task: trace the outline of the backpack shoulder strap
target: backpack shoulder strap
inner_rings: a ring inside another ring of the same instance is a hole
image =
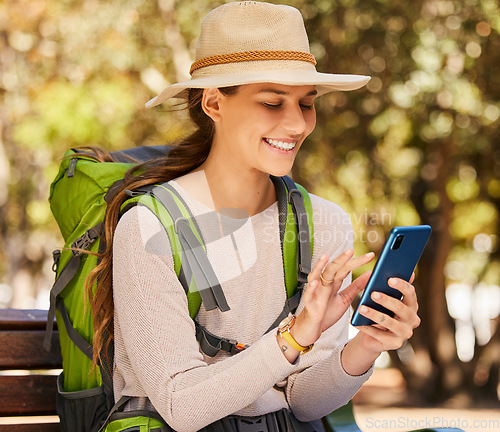
[[[283,177],[272,177],[277,192],[279,213],[280,236],[282,247],[285,282],[288,298],[293,295],[298,285],[307,281],[307,277],[311,270],[311,259],[313,247],[313,220],[311,199],[307,191],[301,185],[294,183],[292,179],[287,176]]]
[[[281,178],[286,185],[288,194],[287,199],[288,212],[287,213],[287,224],[285,230],[283,248],[283,253],[285,274],[287,269],[292,269],[296,271],[296,278],[292,270],[288,270],[289,275],[288,278],[287,291],[289,296],[294,293],[293,285],[299,283],[303,283],[307,282],[307,277],[311,270],[311,262],[313,239],[312,206],[309,195],[303,187],[293,182],[290,177],[285,176]]]
[[[212,358],[221,350],[226,351],[233,354],[242,350],[246,347],[236,341],[214,335],[195,320],[196,315],[202,302],[208,311],[219,307],[223,312],[229,310],[229,306],[211,264],[208,259],[203,239],[195,219],[190,212],[188,206],[174,188],[167,183],[148,186],[135,191],[126,191],[132,197],[122,205],[122,214],[133,205],[143,205],[149,208],[158,218],[167,232],[171,246],[174,262],[175,271],[187,295],[189,312],[195,324],[197,339],[203,352]]]
[[[127,192],[131,197],[122,207],[123,212],[133,205],[145,205],[155,213],[167,231],[171,245],[176,272],[188,296],[190,316],[194,319],[203,300],[206,310],[218,307],[223,311],[229,309],[220,285],[206,254],[204,243],[199,229],[185,202],[169,184],[165,183],[160,185],[154,185]],[[298,306],[304,286],[311,268],[311,261],[313,234],[312,219],[312,208],[309,195],[300,185],[296,185],[289,177],[272,178],[278,197],[280,237],[282,249],[287,300],[282,312],[267,332],[276,327],[280,321]],[[235,354],[246,347],[234,341],[216,336],[209,332],[195,320],[197,338],[204,353],[212,357],[222,350]]]
[[[288,314],[296,309],[300,301],[304,285],[307,281],[307,277],[311,270],[311,262],[313,243],[313,231],[312,204],[308,193],[303,187],[295,183],[287,176],[282,177],[271,177],[276,189],[278,198],[280,235],[282,245],[285,285],[287,292],[287,300],[281,313],[271,325],[267,331],[268,332],[275,328]]]
[[[193,217],[188,208],[172,187],[166,183],[139,188],[139,190],[126,192],[133,198],[127,201],[122,208],[123,212],[132,205],[144,205],[151,209],[158,218],[166,230],[170,241],[174,260],[175,271],[185,289],[190,307],[190,317],[195,318],[202,301],[207,311],[218,308],[223,312],[229,310],[222,288],[208,259],[202,237]]]

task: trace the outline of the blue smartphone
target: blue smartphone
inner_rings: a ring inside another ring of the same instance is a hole
[[[386,314],[392,317],[393,313],[371,299],[372,292],[378,291],[401,300],[402,294],[397,290],[388,286],[388,278],[395,277],[409,281],[425,247],[431,232],[431,227],[427,225],[421,225],[417,226],[395,227],[391,230],[390,234],[385,243],[380,256],[376,263],[372,273],[358,305],[352,317],[351,322],[352,326],[359,326],[376,324],[373,321],[363,316],[359,312],[359,307],[364,305]]]

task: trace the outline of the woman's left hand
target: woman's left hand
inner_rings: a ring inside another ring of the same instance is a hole
[[[409,282],[396,278],[389,279],[388,283],[391,287],[400,291],[403,297],[401,301],[380,292],[374,292],[371,297],[375,302],[395,313],[392,318],[385,314],[365,306],[362,306],[359,311],[361,315],[374,321],[377,325],[361,326],[356,328],[362,333],[362,345],[369,351],[380,353],[384,351],[398,349],[413,335],[413,330],[418,327],[420,323],[420,319],[417,314],[418,308],[418,303],[414,286],[412,284],[414,277],[414,273]]]

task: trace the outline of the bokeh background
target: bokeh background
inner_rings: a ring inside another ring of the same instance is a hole
[[[500,231],[500,14],[497,0],[287,0],[302,11],[319,71],[372,75],[372,79],[364,90],[326,95],[317,102],[318,126],[299,154],[292,176],[310,191],[340,204],[350,214],[354,227],[356,253],[379,251],[392,225],[431,224],[434,232],[419,266],[416,280],[422,323],[405,347],[382,358],[378,365],[398,372],[394,379],[404,390],[404,404],[421,405],[455,402],[455,406],[499,407],[500,330]],[[202,17],[222,1],[200,0],[4,0],[0,2],[0,307],[47,308],[52,278],[52,251],[63,244],[47,203],[49,188],[65,150],[71,147],[95,145],[114,150],[135,146],[172,143],[190,130],[185,114],[174,105],[145,111],[144,103],[168,84],[187,78]]]

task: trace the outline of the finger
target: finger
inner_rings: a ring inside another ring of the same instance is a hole
[[[337,259],[328,264],[325,268],[322,273],[324,279],[329,280],[338,280],[343,281],[351,271],[366,264],[372,260],[374,256],[372,252],[365,254],[355,258],[352,258],[352,249],[350,254],[345,256],[342,255]],[[348,255],[350,259],[345,259]]]
[[[372,300],[394,313],[394,319],[408,326],[412,329],[414,329],[420,325],[420,319],[416,313],[416,311],[409,306],[405,304],[401,301],[397,299],[382,293],[378,292],[374,292],[371,296]]]
[[[413,284],[415,277],[415,273],[413,272],[411,277],[409,281],[410,284]]]
[[[342,266],[338,270],[337,268],[336,276],[338,275],[339,278],[344,279],[349,273],[358,268],[368,263],[372,260],[374,256],[373,251],[355,258],[352,258],[348,261]]]
[[[382,351],[397,349],[401,347],[404,341],[401,340],[390,333],[384,330],[378,328],[372,325],[373,326],[360,326],[356,328],[363,333],[378,341],[380,345]]]
[[[324,270],[328,263],[329,257],[325,253],[320,259],[314,268],[308,276],[308,281],[310,282],[315,279],[321,281],[320,285],[327,286],[331,285],[334,281],[332,277],[331,281],[329,278],[332,276],[325,275]],[[340,266],[346,262],[352,257],[353,253],[353,249],[349,249],[333,260],[330,264],[335,263],[335,265]]]
[[[343,298],[345,303],[351,304],[355,297],[365,288],[368,281],[370,277],[372,272],[368,271],[363,274],[355,279],[349,286],[344,289],[339,293]]]
[[[320,278],[321,273],[323,269],[328,262],[329,258],[327,254],[323,254],[309,274],[307,280],[308,278],[308,283],[310,283],[314,280],[319,280]]]
[[[356,258],[352,258],[354,251],[350,249],[333,261],[327,265],[320,276],[321,284],[329,289],[329,295],[336,295],[341,288],[345,278],[349,275],[353,268],[355,268],[360,265],[360,262],[368,261],[371,258],[364,256]]]
[[[412,310],[417,311],[418,309],[418,303],[416,293],[414,286],[410,283],[402,279],[396,278],[390,278],[388,281],[389,286],[401,292],[402,296],[402,302],[411,308]]]
[[[399,321],[385,314],[374,309],[363,306],[359,310],[360,314],[371,320],[377,324],[380,331],[390,333],[390,336],[397,340],[396,344],[399,344],[398,349],[404,341],[409,339],[413,334],[413,328],[409,324],[404,321]]]
[[[302,294],[304,302],[307,304],[311,302],[314,296],[315,292],[317,288],[318,282],[317,280],[313,280],[313,281],[309,283],[307,287]]]
[[[369,307],[363,304],[359,309],[359,313],[363,316],[371,320],[376,324],[378,324],[380,329],[384,330],[388,330],[390,325],[389,321],[394,319],[381,312]]]
[[[352,258],[339,268],[338,268],[331,281],[327,283],[331,289],[331,293],[336,295],[342,287],[344,281],[352,271],[352,270],[361,266],[373,259],[374,254],[369,253],[357,258]],[[366,285],[369,274],[365,274],[362,278],[351,286],[349,290],[342,294],[341,298],[343,304],[347,307],[351,304],[354,298]]]
[[[353,248],[350,248],[336,258],[325,266],[322,271],[323,277],[328,280],[331,280],[339,269],[351,260],[354,254]]]

